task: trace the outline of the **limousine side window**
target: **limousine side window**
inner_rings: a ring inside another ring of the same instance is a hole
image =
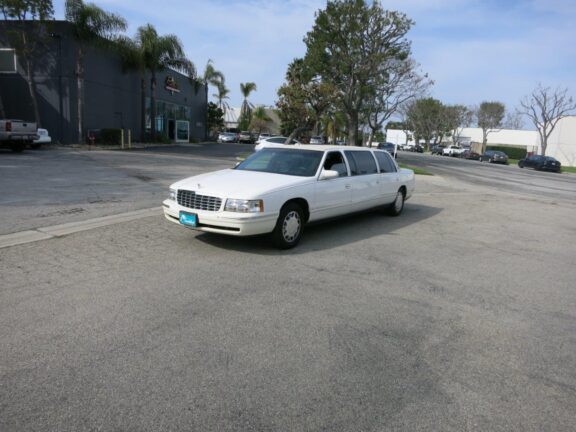
[[[340,177],[348,176],[346,164],[343,157],[340,152],[329,152],[326,157],[323,168],[327,170],[334,170],[338,172]]]
[[[379,164],[381,173],[387,173],[396,172],[396,166],[393,161],[390,155],[384,152],[380,152],[376,151],[374,152]]]
[[[365,151],[345,151],[346,158],[347,158],[350,164],[351,171],[351,175],[360,175],[375,174],[378,172],[376,163],[373,156],[371,152]]]

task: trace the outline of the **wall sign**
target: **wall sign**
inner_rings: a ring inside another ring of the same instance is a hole
[[[172,94],[176,93],[180,93],[177,82],[175,81],[174,77],[170,76],[167,76],[165,80],[165,89],[169,91]]]

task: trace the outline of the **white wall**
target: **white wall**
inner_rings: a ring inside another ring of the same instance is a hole
[[[539,136],[537,131],[525,130],[498,129],[493,131],[488,134],[487,141],[487,145],[506,145],[521,146],[526,147],[530,152],[532,147],[537,147],[539,144]],[[483,139],[481,128],[463,128],[459,136],[470,138],[471,142],[481,143]]]
[[[402,130],[388,129],[386,132],[386,142],[395,143],[393,144],[400,145],[405,145],[407,142],[406,137],[406,133]],[[413,139],[409,139],[411,140],[408,140],[408,144],[414,144],[414,143]]]
[[[570,116],[559,120],[548,140],[546,155],[554,157],[558,160],[565,166],[576,166],[576,116]]]

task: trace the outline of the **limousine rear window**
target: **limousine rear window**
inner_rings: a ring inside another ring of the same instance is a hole
[[[318,151],[301,150],[293,149],[265,148],[249,156],[234,169],[241,170],[262,172],[305,177],[315,176],[324,152]]]
[[[396,172],[396,167],[393,161],[392,160],[391,156],[383,152],[375,152],[375,155],[377,159],[380,166],[380,172],[384,173],[389,172]]]
[[[371,152],[359,151],[345,151],[345,155],[350,163],[351,173],[353,175],[358,175],[375,174],[378,172],[375,160]]]

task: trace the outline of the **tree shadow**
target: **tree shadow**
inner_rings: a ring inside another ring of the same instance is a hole
[[[398,217],[390,217],[376,210],[369,211],[313,224],[307,225],[299,245],[292,249],[286,250],[280,250],[274,247],[268,236],[240,237],[221,235],[210,233],[199,233],[194,239],[214,247],[231,250],[244,253],[260,255],[287,255],[304,254],[317,251],[325,251],[372,238],[377,236],[388,235],[393,235],[395,231],[435,216],[440,213],[443,209],[417,204],[407,204],[402,214]]]

